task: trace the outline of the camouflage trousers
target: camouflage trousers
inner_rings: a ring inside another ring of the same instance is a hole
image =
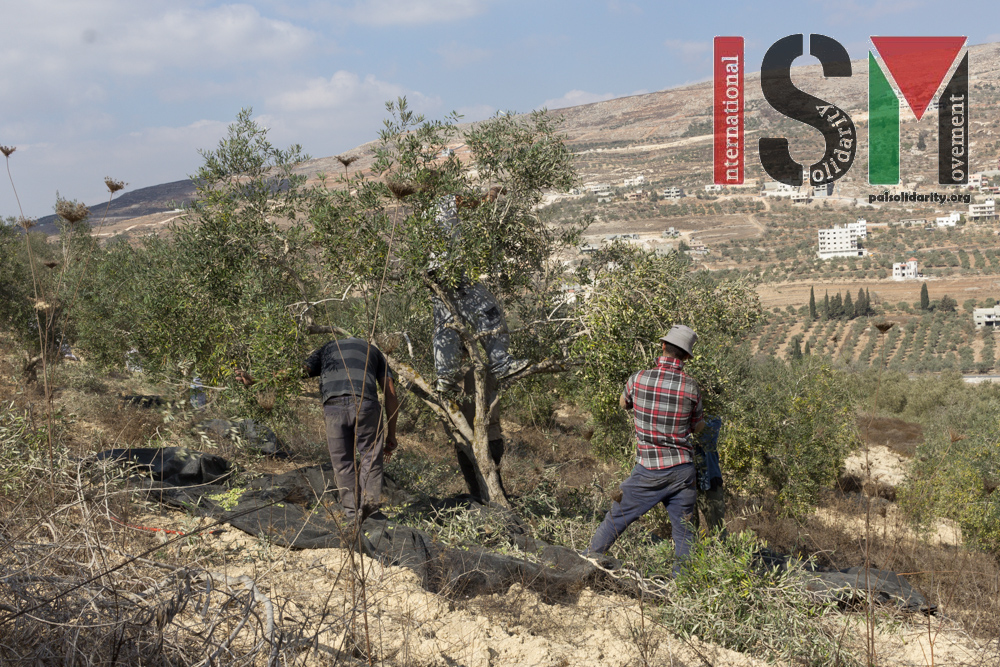
[[[481,282],[470,285],[464,285],[448,292],[448,296],[459,312],[462,319],[472,327],[472,333],[495,332],[479,339],[487,356],[490,372],[501,375],[513,360],[509,352],[510,338],[502,308],[494,295]],[[464,349],[459,333],[446,325],[455,321],[452,311],[439,299],[432,294],[434,322],[433,349],[436,373],[439,379],[455,385],[460,385]]]

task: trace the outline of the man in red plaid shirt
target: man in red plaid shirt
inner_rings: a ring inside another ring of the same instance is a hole
[[[675,551],[680,560],[688,556],[693,537],[689,524],[692,518],[697,497],[694,452],[687,438],[689,434],[699,432],[705,427],[701,395],[697,382],[683,371],[684,362],[690,358],[698,335],[686,325],[674,325],[668,334],[660,338],[663,353],[654,369],[642,370],[629,377],[619,402],[623,409],[633,410],[637,445],[636,464],[629,477],[621,486],[622,498],[614,502],[583,555],[590,558],[602,556],[628,526],[659,503],[663,502],[670,516]]]

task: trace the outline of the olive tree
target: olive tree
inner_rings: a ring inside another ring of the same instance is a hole
[[[307,243],[303,216],[310,202],[304,176],[294,173],[294,167],[306,158],[298,145],[281,150],[267,140],[267,131],[252,118],[252,109],[243,109],[215,149],[200,151],[204,161],[194,178],[198,198],[164,237],[150,237],[135,245],[123,239],[104,247],[94,264],[80,312],[81,344],[90,351],[95,361],[120,366],[128,353],[147,370],[170,376],[197,374],[212,384],[232,383],[235,369],[252,366],[263,381],[250,392],[230,391],[252,413],[262,391],[269,391],[279,403],[298,387],[296,378],[286,371],[301,357],[306,344],[287,305],[300,297],[292,276],[308,275],[300,271]]]
[[[572,364],[566,348],[579,320],[559,312],[563,305],[559,285],[564,271],[554,254],[576,240],[582,225],[547,225],[537,210],[546,190],[567,190],[575,180],[572,157],[556,130],[557,122],[544,112],[521,116],[503,114],[461,130],[453,117],[431,122],[409,111],[404,98],[386,105],[391,117],[384,125],[370,173],[352,175],[346,171],[331,188],[319,195],[312,211],[315,244],[321,248],[320,265],[324,296],[356,294],[355,330],[371,338],[399,332],[418,342],[406,360],[390,353],[388,362],[409,389],[429,406],[476,467],[479,486],[490,501],[507,504],[496,465],[488,453],[488,419],[500,395],[487,390],[490,368],[480,340],[499,331],[481,331],[452,300],[455,287],[482,282],[505,309],[516,351],[534,362],[505,381],[506,385],[534,374],[563,370]],[[430,375],[433,364],[429,323],[433,295],[452,316],[447,326],[456,331],[475,378],[474,419],[470,425],[453,397],[436,392]],[[297,314],[308,333],[345,334],[345,327],[302,288],[302,307]],[[442,223],[442,203],[453,197],[459,212],[454,227]],[[449,147],[459,144],[461,153]]]

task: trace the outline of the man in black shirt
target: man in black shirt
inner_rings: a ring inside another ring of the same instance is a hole
[[[396,434],[398,402],[391,373],[384,355],[372,343],[356,338],[330,341],[309,355],[303,364],[306,377],[319,377],[320,391],[324,407],[328,446],[342,506],[348,519],[353,520],[359,511],[361,522],[379,508],[383,477],[383,463],[397,447]],[[382,408],[378,400],[377,387],[383,388],[388,425],[383,432]]]
[[[392,376],[385,357],[377,347],[362,339],[349,338],[330,341],[310,354],[303,364],[304,377],[319,377],[320,394],[323,402],[328,446],[341,504],[347,519],[362,521],[379,508],[383,477],[383,464],[397,447],[396,426],[399,407]],[[378,388],[384,391],[387,426],[383,427],[382,408],[378,400]],[[236,378],[248,386],[255,381],[247,372],[238,369]]]

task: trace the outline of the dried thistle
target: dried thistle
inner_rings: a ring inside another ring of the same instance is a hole
[[[113,179],[110,177],[105,177],[104,181],[110,193],[113,194],[118,191],[122,190],[127,184],[126,182],[118,180]]]
[[[81,203],[73,202],[63,199],[57,200],[56,211],[57,215],[71,224],[78,222],[87,218],[90,212],[87,206]]]
[[[336,159],[346,168],[360,158],[360,156],[336,156]]]
[[[883,334],[890,330],[894,326],[895,322],[880,322],[875,324],[876,329],[877,329]]]
[[[51,304],[48,303],[40,299],[34,302],[34,310],[41,312],[47,311],[51,308]]]
[[[16,147],[12,146],[0,146],[0,150],[5,156],[9,158],[11,154],[12,154],[16,151]]]
[[[260,392],[255,396],[259,407],[265,412],[269,412],[273,410],[276,404],[276,393],[274,389],[267,389]]]
[[[386,186],[397,199],[402,200],[416,192],[416,188],[412,184],[398,181],[387,181]]]
[[[33,227],[37,224],[36,220],[24,217],[20,217],[18,220],[18,224],[26,231]]]

